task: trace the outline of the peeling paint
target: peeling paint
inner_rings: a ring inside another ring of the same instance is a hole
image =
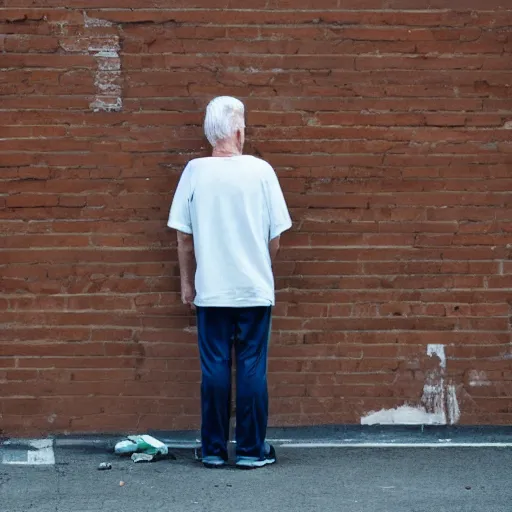
[[[388,425],[392,424],[405,425],[416,425],[420,424],[429,425],[436,425],[443,424],[442,419],[435,414],[426,412],[421,406],[415,407],[406,405],[391,409],[384,409],[380,411],[371,413],[361,419],[361,425]]]
[[[91,35],[88,39],[89,43],[87,49],[88,54],[93,55],[97,63],[94,83],[96,90],[96,96],[89,106],[95,112],[103,111],[110,112],[114,112],[122,110],[123,106],[121,80],[121,61],[119,53],[120,47],[119,36],[111,34],[97,34]],[[86,12],[83,12],[85,28],[108,27],[114,26],[110,21],[89,17]],[[79,44],[83,44],[82,40]]]
[[[423,393],[421,401],[426,412],[432,418],[430,424],[437,424],[442,425],[446,424],[445,400],[444,383],[443,378],[440,381],[433,384],[424,384]]]
[[[439,369],[433,369],[426,373],[425,383],[423,390],[422,402],[427,413],[431,414],[435,419],[435,424],[446,424],[445,400],[444,377],[444,371],[446,367],[446,358],[444,345],[438,344],[429,344],[427,347],[427,355],[430,357],[436,356],[439,360]]]
[[[94,77],[95,95],[94,99],[90,102],[89,107],[95,112],[103,111],[108,112],[114,112],[121,111],[123,107],[122,92],[122,83],[120,49],[120,40],[116,30],[107,31],[98,29],[103,27],[114,27],[113,22],[88,16],[84,10],[83,21],[86,31],[78,36],[63,37],[59,42],[60,47],[67,52],[93,56],[96,62],[96,68]]]
[[[446,358],[444,345],[440,344],[429,344],[427,347],[427,355],[430,357],[437,356],[439,359],[441,368],[444,369],[446,368]]]
[[[452,385],[445,386],[446,357],[444,344],[428,344],[427,349],[427,356],[432,357],[436,356],[439,360],[439,367],[427,372],[420,405],[415,406],[407,405],[400,406],[393,409],[383,409],[379,411],[374,411],[361,418],[361,425],[391,424],[412,425],[416,424],[437,425],[456,424],[460,418],[460,409],[457,398],[456,387]]]
[[[446,404],[447,408],[449,423],[452,425],[457,424],[460,418],[460,409],[457,398],[456,391],[456,387],[453,385],[449,385],[447,388],[447,400]]]
[[[110,111],[118,111],[122,109],[121,88],[120,80],[121,76],[121,63],[118,51],[118,42],[116,47],[108,47],[94,54],[96,60],[98,65],[94,83],[97,90],[97,94],[95,99],[89,106],[96,112],[101,110]]]
[[[90,18],[84,10],[83,12],[84,24],[86,28],[95,27],[108,27],[112,26],[112,22],[105,20],[91,17]]]
[[[114,104],[109,97],[106,101],[99,96],[97,96],[94,101],[90,103],[90,108],[95,112],[103,111],[110,112],[114,112],[122,110],[122,106],[123,106],[121,98],[117,98]]]
[[[471,370],[469,373],[469,386],[474,387],[488,386],[492,384],[488,379],[485,371]]]

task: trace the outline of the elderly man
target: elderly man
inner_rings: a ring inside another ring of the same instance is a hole
[[[228,459],[229,419],[230,415],[232,347],[235,348],[237,373],[236,434],[236,466],[242,469],[259,468],[276,462],[275,450],[265,440],[268,419],[267,350],[271,326],[271,313],[275,300],[272,262],[278,253],[280,234],[291,227],[290,216],[276,175],[272,167],[263,160],[242,154],[245,131],[243,103],[232,97],[216,97],[207,107],[204,126],[206,136],[213,148],[212,156],[191,160],[182,174],[171,207],[168,226],[177,230],[182,302],[196,308],[202,377],[201,392],[203,465],[210,468],[223,467]]]

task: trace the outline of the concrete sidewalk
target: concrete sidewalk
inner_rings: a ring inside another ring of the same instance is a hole
[[[364,512],[508,512],[512,509],[512,449],[503,447],[429,448],[325,448],[307,449],[282,446],[279,451],[279,464],[249,473],[234,469],[206,470],[194,458],[194,449],[173,450],[177,460],[167,460],[146,464],[135,464],[128,458],[120,458],[105,449],[103,442],[80,446],[72,443],[56,443],[53,452],[54,464],[37,466],[0,464],[0,512],[7,512],[164,512],[198,511],[275,512],[279,511]],[[96,466],[105,461],[112,462],[113,470],[99,472]],[[3,453],[16,450],[15,445],[6,445]]]

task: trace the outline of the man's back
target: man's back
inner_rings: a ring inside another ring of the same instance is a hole
[[[269,306],[274,304],[274,284],[268,245],[270,240],[289,228],[291,223],[285,202],[275,172],[268,163],[251,156],[201,158],[191,161],[185,169],[176,192],[169,220],[169,226],[193,235],[197,268],[195,281],[197,306],[236,307]]]

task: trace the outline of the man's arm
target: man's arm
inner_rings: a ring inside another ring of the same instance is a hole
[[[270,220],[269,231],[269,236],[270,240],[269,245],[271,260],[274,261],[278,253],[280,245],[280,235],[291,227],[292,223],[284,197],[275,171],[268,165],[269,171],[265,179],[265,186],[266,198]]]
[[[269,242],[269,250],[272,263],[273,262],[274,262],[276,258],[280,248],[280,236],[278,236],[274,238]]]
[[[181,297],[183,303],[192,306],[195,298],[195,287],[194,283],[196,264],[193,240],[193,236],[179,231],[177,232],[178,248],[178,256],[181,281]]]

